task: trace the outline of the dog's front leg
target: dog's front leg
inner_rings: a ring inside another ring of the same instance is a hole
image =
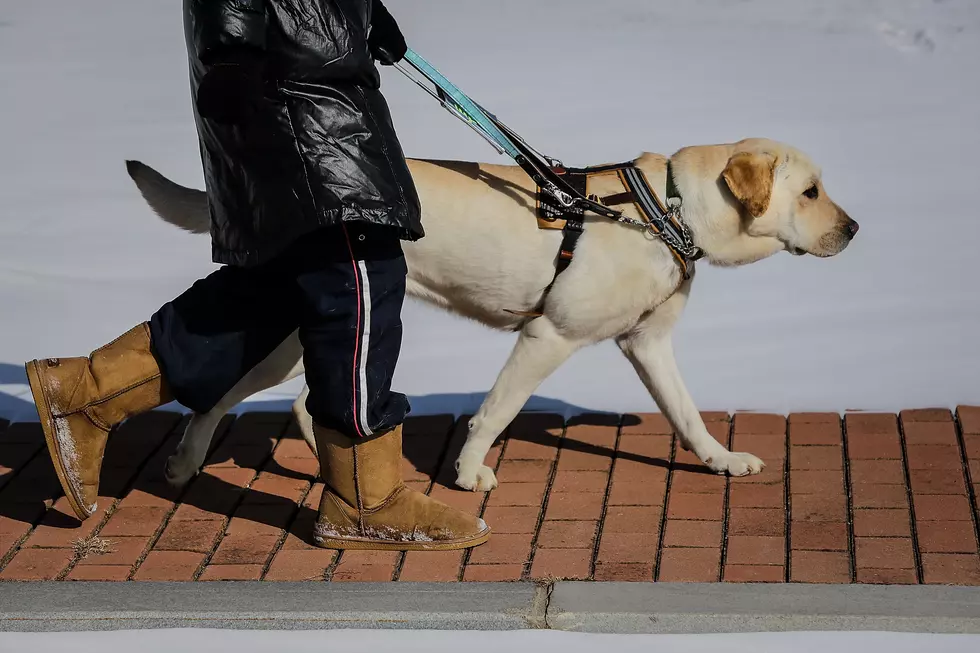
[[[684,384],[674,358],[670,335],[656,325],[647,324],[618,339],[618,344],[633,366],[678,436],[681,446],[691,451],[714,472],[736,476],[741,476],[759,473],[765,466],[763,462],[752,454],[731,452],[712,437]]]
[[[470,423],[466,442],[456,462],[458,476],[456,483],[459,487],[475,491],[489,491],[496,487],[497,483],[493,470],[483,464],[488,451],[497,437],[516,416],[539,385],[577,350],[582,344],[564,337],[546,317],[539,317],[528,323],[521,332],[517,342],[494,385]]]

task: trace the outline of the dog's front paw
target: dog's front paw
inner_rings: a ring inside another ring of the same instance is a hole
[[[497,488],[497,481],[493,470],[485,465],[480,465],[475,472],[469,472],[461,467],[456,480],[456,485],[464,489],[476,492],[487,492]]]
[[[705,461],[709,468],[719,474],[726,474],[736,477],[759,474],[766,466],[762,460],[751,454],[738,452],[726,452],[724,454]]]

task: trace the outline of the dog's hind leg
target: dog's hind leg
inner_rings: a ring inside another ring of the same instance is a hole
[[[683,382],[674,357],[670,331],[684,301],[683,297],[675,296],[652,315],[616,341],[635,369],[678,436],[681,446],[691,451],[713,471],[734,476],[741,476],[759,473],[766,465],[752,454],[731,452],[711,436]]]
[[[515,417],[538,386],[579,348],[583,343],[570,340],[561,335],[546,317],[539,317],[529,322],[521,332],[517,342],[493,387],[470,423],[466,441],[456,463],[458,476],[456,482],[459,487],[475,491],[489,491],[498,485],[493,471],[482,463],[495,439]]]
[[[309,395],[309,386],[305,384],[300,394],[294,402],[292,408],[292,412],[304,439],[314,456],[317,456],[317,452],[313,428],[313,419],[306,407],[306,401]]]
[[[179,488],[184,485],[200,471],[210,448],[215,429],[222,418],[239,403],[255,393],[275,386],[303,373],[302,346],[295,331],[263,360],[253,368],[207,413],[193,415],[174,454],[168,459],[165,471],[166,481]]]

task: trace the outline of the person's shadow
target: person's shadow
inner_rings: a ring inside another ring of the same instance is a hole
[[[310,484],[317,481],[318,465],[288,412],[247,412],[239,417],[227,416],[217,428],[204,470],[183,488],[173,488],[162,478],[166,460],[175,450],[189,418],[178,413],[158,410],[131,419],[110,434],[104,460],[100,487],[102,496],[118,500],[137,492],[219,516],[232,514],[259,525],[288,529],[292,535],[311,545],[317,506],[312,500],[301,506],[296,499],[245,487],[258,472]],[[0,438],[0,469],[14,470],[0,476],[0,515],[31,523],[43,518],[45,525],[69,530],[80,526],[75,516],[44,508],[62,494],[37,423],[12,424]],[[522,441],[604,457],[630,460],[661,468],[671,466],[666,460],[584,442],[562,435],[562,423],[614,426],[636,419],[612,414],[587,414],[565,420],[563,415],[583,413],[580,407],[538,397],[528,404],[548,408],[547,412],[523,412],[498,440]],[[404,455],[412,468],[438,485],[455,488],[454,462],[465,442],[467,416],[430,415],[409,418],[404,428]],[[434,406],[459,404],[459,396],[430,396],[412,403]],[[674,468],[699,473],[711,473],[702,466],[674,463]]]

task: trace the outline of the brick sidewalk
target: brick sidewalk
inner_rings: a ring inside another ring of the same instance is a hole
[[[549,578],[653,581],[726,581],[980,585],[977,497],[980,493],[980,408],[960,407],[955,418],[945,409],[909,410],[899,414],[794,414],[790,416],[706,413],[709,430],[721,442],[762,457],[769,466],[760,476],[731,480],[708,473],[691,454],[680,450],[660,415],[590,416],[568,422],[551,415],[522,414],[490,454],[502,486],[487,496],[453,489],[453,462],[464,438],[466,419],[419,417],[406,424],[404,473],[409,484],[455,506],[482,515],[495,531],[489,543],[468,552],[407,553],[333,552],[310,545],[320,490],[316,462],[286,413],[251,413],[222,421],[205,471],[182,491],[171,490],[160,478],[165,461],[174,449],[186,422],[178,414],[155,412],[129,421],[110,439],[103,471],[100,511],[81,525],[69,515],[37,424],[0,424],[0,580],[162,580],[507,581]]]

